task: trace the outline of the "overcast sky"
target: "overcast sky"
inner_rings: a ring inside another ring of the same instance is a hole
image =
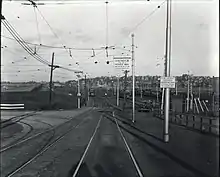
[[[26,41],[33,43],[54,46],[60,46],[75,47],[80,49],[87,48],[91,50],[71,50],[72,58],[69,56],[69,52],[63,49],[37,47],[37,53],[50,63],[52,52],[55,52],[55,64],[62,65],[74,69],[80,69],[89,74],[90,77],[105,75],[115,75],[116,73],[111,62],[107,66],[106,61],[113,61],[113,55],[130,55],[130,53],[122,48],[131,49],[131,31],[135,36],[134,40],[136,46],[135,51],[136,75],[159,75],[163,74],[163,69],[165,42],[166,3],[159,8],[156,7],[164,1],[154,0],[149,2],[143,1],[133,2],[116,2],[116,0],[109,1],[108,8],[108,46],[116,46],[115,50],[109,49],[109,57],[107,58],[104,50],[99,49],[106,46],[106,5],[102,0],[93,2],[57,5],[51,4],[52,5],[37,6],[58,37],[54,35],[37,10],[35,15],[33,6],[27,6],[21,5],[21,1],[13,2],[3,2],[3,15],[22,37]],[[193,75],[203,75],[218,76],[219,68],[218,44],[216,39],[218,39],[218,0],[173,0],[172,7],[172,41],[171,64],[171,75],[181,75],[189,70]],[[2,80],[19,81],[38,80],[49,80],[50,68],[37,61],[28,54],[13,40],[2,37],[2,47],[7,46],[7,48],[1,48]],[[59,80],[63,81],[76,78],[74,73],[59,69],[54,70],[54,80]],[[133,28],[156,9],[157,9],[155,13],[148,18],[133,31]],[[12,37],[2,24],[2,30],[1,34],[8,37]],[[95,50],[95,57],[90,58],[93,54],[92,48],[100,50]],[[37,17],[40,39],[37,28],[36,17]],[[34,49],[34,45],[30,46]],[[78,62],[79,66],[75,64]]]

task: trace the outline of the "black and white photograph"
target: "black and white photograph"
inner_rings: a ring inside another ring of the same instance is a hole
[[[1,0],[1,92],[0,110],[1,114],[0,125],[0,177],[6,177],[219,177],[219,25],[219,0]]]

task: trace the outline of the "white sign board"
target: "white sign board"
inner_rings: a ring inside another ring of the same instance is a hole
[[[128,70],[130,70],[131,66],[131,57],[129,56],[116,56],[114,57],[113,58],[114,64],[114,68],[117,70],[123,71]]]
[[[161,77],[160,80],[160,88],[175,88],[175,77]]]

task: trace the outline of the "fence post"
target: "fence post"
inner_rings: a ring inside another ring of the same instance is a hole
[[[195,116],[193,114],[193,128],[195,128]]]
[[[182,122],[182,117],[183,115],[181,113],[179,123],[181,126]]]
[[[201,116],[200,119],[200,129],[202,132],[202,128],[203,124],[202,126],[203,122],[203,118]]]
[[[186,126],[188,126],[188,115],[186,115]]]
[[[211,128],[212,124],[212,119],[210,117],[209,122],[209,131],[211,134],[212,130],[212,126]]]

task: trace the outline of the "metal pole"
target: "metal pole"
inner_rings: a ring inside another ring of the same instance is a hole
[[[142,84],[142,82],[140,86],[141,90],[141,100],[143,97],[143,93]]]
[[[52,94],[52,81],[54,66],[53,67],[54,61],[54,51],[52,54],[52,62],[50,66],[51,68],[50,78],[49,91],[49,105],[51,109]]]
[[[164,113],[163,111],[164,109],[164,99],[165,89],[163,87],[162,91],[162,95],[161,104],[161,115],[165,114]]]
[[[156,96],[157,94],[156,101],[158,104],[158,85],[157,83],[156,92]]]
[[[177,81],[176,83],[176,95],[178,95],[178,87],[177,89],[178,85],[177,87]]]
[[[126,97],[127,83],[127,75],[128,71],[126,70],[125,69],[125,73],[124,86],[124,98],[123,111],[125,109],[126,101]]]
[[[81,97],[80,92],[80,81],[78,76],[78,95],[77,93],[78,99],[78,109],[80,109],[80,95]]]
[[[188,80],[187,93],[187,108],[186,110],[188,113],[189,109],[189,87],[190,83],[189,76],[189,70],[188,73]]]
[[[192,111],[193,107],[193,97],[192,86],[192,82],[191,84],[191,101],[190,108]]]
[[[170,67],[171,43],[171,9],[171,0],[167,0],[167,12],[166,35],[166,48],[165,61],[166,59],[165,66],[166,70],[165,77],[169,77],[170,75]],[[168,130],[169,126],[169,116],[170,98],[170,88],[166,88],[165,93],[165,110],[164,127],[164,142],[169,142],[169,134]]]
[[[87,82],[86,73],[85,75],[85,79],[84,83],[85,81],[84,85],[85,83],[84,87],[85,99],[85,105],[87,105],[88,98],[87,93]]]
[[[213,92],[212,101],[212,110],[214,114],[215,112],[215,92]]]
[[[135,68],[134,64],[135,66],[134,55],[134,34],[131,35],[132,39],[132,79],[133,87],[133,91],[132,96],[133,96],[132,100],[133,98],[132,107],[133,107],[132,112],[132,121],[134,124],[135,120]]]
[[[119,77],[117,77],[117,95],[116,93],[117,97],[117,106],[119,106],[119,85],[120,87],[119,81]]]

